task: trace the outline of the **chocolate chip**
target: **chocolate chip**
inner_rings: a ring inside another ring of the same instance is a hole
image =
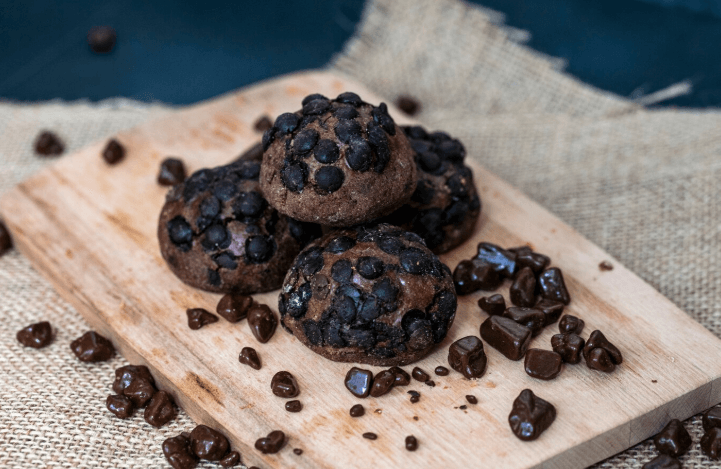
[[[417,100],[409,96],[403,95],[399,96],[396,102],[396,106],[409,116],[413,116],[419,111],[420,105]]]
[[[334,112],[334,116],[338,119],[350,120],[355,118],[359,115],[357,111],[354,107],[350,106],[342,106],[337,108]]]
[[[198,458],[193,452],[189,437],[184,436],[188,434],[183,434],[166,439],[162,444],[162,449],[165,456],[171,466],[175,469],[191,469],[197,466]]]
[[[219,461],[227,454],[230,446],[227,438],[221,433],[204,425],[199,425],[194,428],[190,434],[190,445],[192,452],[200,458],[211,461]]]
[[[87,42],[90,48],[93,52],[103,54],[111,52],[115,45],[116,44],[117,36],[115,29],[109,26],[97,26],[90,29],[87,34]]]
[[[372,289],[372,293],[382,301],[389,303],[393,303],[397,298],[399,291],[397,287],[393,285],[392,281],[387,277],[381,280],[377,283],[375,283]]]
[[[298,396],[300,392],[297,382],[292,374],[286,371],[278,371],[273,377],[271,383],[271,389],[274,395],[284,398],[292,398]]]
[[[253,298],[249,296],[239,294],[229,293],[224,295],[218,303],[216,309],[216,313],[231,323],[235,323],[247,317],[247,313],[253,303]]]
[[[606,372],[610,372],[616,369],[614,365],[618,365],[622,363],[622,355],[619,349],[607,340],[605,336],[598,329],[592,332],[583,349],[583,354],[586,359],[586,362],[589,368]],[[598,353],[596,350],[602,350]]]
[[[417,275],[423,275],[429,272],[433,267],[433,259],[424,251],[418,248],[410,247],[401,251],[399,258],[401,266],[406,272]]]
[[[489,315],[502,315],[506,308],[505,298],[500,294],[495,294],[488,297],[481,297],[478,301],[478,306]]]
[[[266,130],[263,134],[261,141],[261,143],[263,151],[266,151],[274,140],[277,129],[273,127],[269,128],[271,129]]]
[[[545,315],[540,311],[533,308],[517,307],[511,307],[505,310],[502,316],[512,320],[531,329],[533,336],[537,335],[542,331],[545,324]]]
[[[485,373],[487,362],[487,358],[483,348],[483,344],[479,338],[474,336],[467,336],[456,341],[449,346],[448,362],[452,369],[462,374],[465,378],[470,379],[480,378]]]
[[[544,271],[539,276],[538,281],[541,293],[544,298],[551,300],[558,301],[566,305],[568,305],[570,301],[570,297],[566,288],[561,269],[553,267]]]
[[[176,414],[176,408],[172,399],[168,393],[164,391],[159,391],[154,394],[144,412],[144,418],[146,422],[155,427],[159,428],[174,418]]]
[[[167,223],[168,234],[171,241],[180,248],[185,250],[190,249],[190,245],[192,242],[193,231],[187,221],[181,216],[176,216]]]
[[[502,248],[498,246],[490,243],[483,242],[478,244],[478,249],[476,258],[492,266],[493,270],[500,274],[502,276],[508,278],[513,278],[518,268],[516,261],[517,254],[513,252]]]
[[[712,428],[721,428],[721,407],[715,407],[706,411],[703,415],[702,420],[702,424],[705,431],[708,431]]]
[[[245,245],[245,255],[249,263],[256,264],[268,262],[275,252],[276,244],[274,240],[270,236],[262,235],[257,235],[247,238]]]
[[[83,362],[94,363],[109,360],[114,354],[115,350],[113,344],[109,340],[93,331],[88,331],[77,339],[71,342],[70,347],[73,352],[78,359]]]
[[[642,466],[642,469],[681,469],[682,467],[681,463],[677,459],[667,455],[661,454],[652,460]]]
[[[165,159],[161,162],[160,169],[157,179],[157,181],[160,185],[171,186],[181,183],[186,179],[186,170],[183,161],[177,158],[170,157]]]
[[[375,152],[377,157],[373,170],[379,174],[383,172],[390,160],[390,146],[388,138],[384,130],[379,127],[369,124],[367,132],[368,132],[368,139],[369,143]]]
[[[411,374],[414,379],[421,382],[425,382],[429,380],[430,376],[425,371],[418,367],[414,367]]]
[[[395,128],[395,124],[393,120],[388,113],[387,105],[385,103],[381,103],[377,108],[372,109],[371,114],[373,118],[373,122],[381,127],[384,131],[390,135],[395,135],[396,131]]]
[[[367,432],[362,434],[362,437],[366,439],[372,440],[376,440],[378,435],[372,432]]]
[[[613,270],[614,267],[613,266],[610,262],[606,261],[601,261],[598,266],[600,271],[608,271]]]
[[[355,367],[352,367],[347,373],[344,382],[347,389],[355,396],[361,398],[367,397],[370,393],[373,380],[373,374],[370,370],[366,370]]]
[[[106,400],[106,405],[107,409],[117,417],[123,419],[129,418],[133,414],[134,410],[134,405],[130,399],[122,395],[109,395]]]
[[[509,416],[509,423],[514,434],[520,439],[526,441],[536,440],[553,422],[556,416],[556,411],[553,405],[537,396],[529,389],[524,389],[514,401],[512,410]]]
[[[247,321],[252,333],[260,343],[267,343],[273,335],[277,325],[277,319],[275,315],[267,305],[261,304],[254,304],[252,308],[248,312]]]
[[[269,129],[273,126],[273,122],[271,120],[268,115],[263,115],[257,119],[253,125],[254,129],[259,132],[264,132]]]
[[[415,403],[419,402],[421,394],[419,392],[412,390],[408,391],[407,393],[411,396],[410,401],[411,403]]]
[[[293,148],[297,154],[304,154],[312,150],[315,146],[318,141],[319,134],[316,130],[312,129],[306,129],[301,131],[294,137],[293,142]]]
[[[233,203],[233,211],[237,218],[247,223],[254,222],[261,217],[267,205],[266,201],[260,193],[255,191],[251,191],[247,192],[242,192],[237,195],[237,199]]]
[[[202,308],[192,308],[186,310],[187,319],[188,323],[188,327],[193,330],[197,330],[209,324],[217,322],[218,320],[217,316],[214,315],[206,310]]]
[[[356,171],[363,172],[369,170],[371,166],[373,154],[370,145],[362,137],[354,136],[349,139],[349,146],[346,152],[345,158],[347,163],[350,168]],[[343,122],[354,122],[352,121],[340,121]]]
[[[263,151],[263,146],[261,142],[259,142],[249,148],[239,155],[233,162],[246,161],[255,161],[259,162],[262,161]]]
[[[584,321],[572,315],[567,314],[562,317],[559,323],[559,331],[562,333],[574,333],[580,335],[585,325]]]
[[[592,369],[608,373],[614,371],[615,365],[606,350],[600,348],[596,348],[587,353],[584,352],[587,366]]]
[[[532,308],[542,311],[545,317],[544,327],[554,323],[558,320],[564,309],[563,303],[551,300],[546,299],[542,299]]]
[[[456,267],[453,273],[454,284],[457,294],[464,295],[474,292],[480,289],[485,290],[495,290],[502,283],[502,278],[496,270],[494,266],[482,260],[476,259],[470,260],[462,260]]]
[[[304,106],[312,101],[320,99],[321,100],[329,100],[324,95],[316,93],[315,93],[305,97],[302,101],[302,106]]]
[[[324,113],[331,107],[330,103],[327,99],[323,98],[318,98],[303,104],[302,111],[303,115],[319,115]]]
[[[387,393],[391,390],[395,383],[396,375],[392,371],[388,370],[383,370],[375,375],[371,388],[370,395],[372,397],[379,397]]]
[[[522,307],[532,307],[536,302],[535,296],[536,280],[534,273],[529,267],[523,267],[518,273],[510,288],[510,297],[513,304]]]
[[[252,368],[256,370],[261,370],[261,362],[257,353],[256,350],[250,347],[243,347],[239,355],[239,362]]]
[[[700,445],[703,453],[710,458],[714,460],[721,459],[721,428],[710,428],[702,437],[700,441]]]
[[[49,322],[45,321],[30,325],[17,332],[16,337],[19,343],[26,347],[30,347],[38,349],[49,345],[53,339],[51,326]]]
[[[286,438],[284,432],[276,430],[269,433],[267,437],[258,439],[255,443],[255,448],[264,454],[273,454],[279,452],[285,444]]]
[[[349,144],[353,138],[358,138],[362,137],[362,128],[360,124],[355,120],[339,120],[335,127],[334,131],[339,140],[343,143]]]
[[[389,369],[395,376],[394,386],[405,386],[409,384],[411,379],[409,374],[404,370],[400,367],[394,366]]]
[[[558,353],[562,358],[565,363],[576,364],[581,361],[582,351],[586,341],[575,333],[566,333],[564,334],[557,334],[551,337],[551,344],[554,352]]]
[[[536,275],[540,274],[550,263],[550,258],[540,253],[533,252],[531,248],[527,246],[524,246],[510,249],[508,250],[516,253],[516,262],[519,269],[526,267],[530,268]]]
[[[107,164],[112,165],[116,164],[122,160],[125,156],[126,148],[115,139],[110,139],[106,145],[102,152],[102,157]]]
[[[307,164],[300,162],[298,163],[293,163],[285,165],[281,171],[281,181],[286,188],[293,192],[300,192],[303,190],[307,176]]]
[[[121,394],[130,399],[136,408],[143,408],[157,391],[154,385],[154,380],[147,367],[141,366],[128,365],[115,370],[115,380],[113,384],[113,391],[117,394]]]
[[[236,451],[232,451],[219,461],[219,464],[223,467],[233,467],[239,464],[241,459],[240,454]]]
[[[512,360],[518,360],[523,357],[530,343],[532,335],[531,329],[523,325],[517,323],[511,319],[501,316],[489,316],[482,324],[480,330],[482,338],[491,346],[495,348],[505,356]]]
[[[298,400],[290,400],[292,401],[287,401],[285,404],[285,410],[292,413],[296,413],[301,411],[303,406],[302,407],[302,403]]]
[[[468,403],[472,404],[474,405],[478,403],[478,402],[477,398],[473,395],[466,395],[465,397]]]
[[[360,404],[357,404],[351,407],[349,412],[351,417],[360,417],[364,415],[365,411],[364,407]]]
[[[532,348],[527,350],[524,363],[524,368],[527,374],[532,377],[543,380],[551,380],[558,376],[562,368],[562,356],[554,351]]]
[[[230,242],[230,237],[227,230],[223,225],[217,223],[212,225],[206,230],[203,245],[206,249],[211,250],[223,249],[229,246]]]
[[[383,274],[384,270],[384,264],[382,260],[376,257],[364,256],[359,258],[356,266],[358,273],[362,276],[367,279],[375,279],[379,277]]]
[[[284,135],[288,134],[294,131],[298,126],[300,119],[296,114],[292,113],[284,113],[277,117],[275,121],[274,126],[279,134]]]
[[[332,193],[340,189],[344,181],[344,173],[340,168],[333,166],[324,166],[316,171],[315,178],[316,186],[322,191],[328,193]]]
[[[316,160],[321,163],[327,164],[331,164],[338,160],[340,154],[339,149],[336,143],[331,140],[325,139],[321,139],[317,144],[313,150],[313,154]]]
[[[360,97],[356,93],[350,92],[345,92],[337,95],[336,101],[343,103],[350,104],[356,107],[363,103]]]
[[[677,419],[672,419],[653,439],[656,449],[661,453],[677,458],[686,453],[692,444],[692,439],[682,423]]]
[[[39,134],[34,143],[35,152],[38,154],[47,156],[52,155],[59,155],[63,153],[65,148],[64,144],[56,134],[50,131],[44,131]]]
[[[418,443],[416,438],[412,435],[410,435],[406,437],[405,442],[405,446],[406,450],[411,451],[416,451],[418,447]]]
[[[447,367],[441,366],[437,366],[434,371],[436,375],[441,376],[447,376],[450,372]]]

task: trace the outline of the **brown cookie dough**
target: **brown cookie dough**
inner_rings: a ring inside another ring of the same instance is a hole
[[[415,189],[416,173],[412,150],[405,135],[388,114],[387,106],[383,103],[376,107],[363,101],[355,93],[345,92],[332,101],[321,95],[310,95],[303,100],[303,109],[294,113],[284,113],[277,118],[272,128],[266,131],[262,140],[264,151],[260,181],[262,190],[269,203],[281,213],[303,221],[339,227],[363,223],[388,214],[407,201]]]
[[[333,361],[362,363],[381,366],[407,365],[424,357],[445,337],[454,319],[457,301],[450,270],[428,249],[417,235],[386,224],[335,231],[312,243],[299,255],[285,278],[279,299],[282,326],[313,351]]]
[[[300,222],[281,215],[268,204],[261,194],[258,179],[261,164],[251,161],[242,161],[215,168],[199,170],[184,182],[173,187],[167,195],[165,204],[160,215],[158,234],[161,252],[169,267],[183,282],[194,287],[214,292],[249,294],[273,290],[279,287],[293,259],[306,243],[320,235],[320,226]]]

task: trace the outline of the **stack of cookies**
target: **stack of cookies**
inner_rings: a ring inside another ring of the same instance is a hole
[[[201,169],[170,190],[160,216],[158,231],[162,255],[175,275],[191,286],[213,292],[249,294],[281,289],[278,301],[282,327],[315,352],[331,360],[387,366],[408,364],[425,356],[446,336],[455,316],[457,302],[451,271],[435,255],[454,249],[471,235],[481,209],[471,170],[464,165],[465,149],[461,143],[443,132],[426,132],[422,127],[397,127],[384,102],[377,107],[365,102],[355,93],[344,92],[332,100],[316,93],[305,98],[299,111],[281,114],[262,137],[263,161],[243,160],[212,169]]]

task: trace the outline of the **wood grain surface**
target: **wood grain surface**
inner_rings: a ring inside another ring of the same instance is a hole
[[[235,324],[221,321],[194,332],[188,328],[184,309],[197,306],[213,310],[220,296],[187,287],[173,276],[160,256],[156,235],[157,220],[166,190],[155,182],[160,161],[169,155],[183,157],[190,171],[226,163],[260,139],[252,124],[260,116],[296,110],[305,95],[316,92],[331,96],[350,89],[376,105],[380,100],[359,84],[327,72],[307,72],[279,78],[203,103],[123,133],[116,137],[129,149],[125,161],[110,168],[99,156],[105,142],[99,142],[61,160],[16,187],[0,200],[0,212],[13,234],[16,245],[97,330],[109,337],[131,362],[148,364],[157,380],[195,420],[225,431],[248,465],[278,468],[395,468],[399,467],[578,468],[608,457],[659,431],[670,418],[685,418],[721,401],[721,341],[607,254],[518,191],[469,159],[484,204],[474,238],[441,259],[452,268],[462,259],[471,257],[479,240],[486,240],[507,247],[529,243],[533,248],[550,256],[554,265],[562,268],[573,300],[567,311],[587,321],[583,336],[598,328],[623,351],[624,363],[609,375],[591,370],[584,365],[567,366],[558,378],[547,383],[526,376],[522,361],[513,363],[488,346],[488,373],[472,382],[453,372],[448,377],[435,377],[434,389],[417,382],[378,398],[356,399],[343,387],[343,378],[350,365],[331,362],[317,356],[280,328],[267,345],[256,342],[245,321]],[[557,421],[535,442],[522,442],[511,433],[507,420],[513,399],[526,387],[557,406]],[[430,356],[416,364],[429,372],[447,362],[448,344],[462,336],[479,334],[479,327],[486,315],[475,305],[480,293],[461,298],[455,323],[446,339]],[[285,400],[270,394],[270,378],[279,370],[293,371],[300,385],[303,410],[295,415],[284,411]],[[256,439],[280,428],[289,436],[288,445],[277,455],[262,455],[252,447]],[[242,346],[256,347],[264,366],[258,372],[237,362]],[[533,340],[532,347],[550,349],[550,337],[558,329],[554,324]],[[351,419],[348,408],[360,402],[367,408],[365,417]],[[405,436],[416,435],[420,449],[412,453],[404,449]],[[255,296],[277,311],[276,292]],[[411,405],[406,390],[420,390],[421,402]],[[479,403],[460,410],[468,393],[477,396]],[[605,260],[615,265],[612,271],[599,271],[598,263]],[[374,442],[360,437],[365,431],[380,435]],[[297,456],[290,449],[301,448],[304,454]]]

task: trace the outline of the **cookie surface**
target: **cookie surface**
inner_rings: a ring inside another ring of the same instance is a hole
[[[188,285],[212,292],[235,292],[247,294],[273,290],[280,286],[290,264],[303,246],[320,235],[320,226],[296,221],[281,215],[268,204],[261,194],[258,180],[261,163],[252,161],[241,161],[225,166],[197,171],[184,182],[175,186],[169,192],[159,218],[158,235],[162,255],[175,275]]]
[[[463,163],[465,156],[465,149],[461,142],[442,132],[429,133],[420,126],[402,127],[411,142],[417,167],[417,183],[410,201],[382,220],[396,225],[420,235],[432,251],[439,254],[449,251],[459,245],[471,236],[481,210],[481,202],[476,190],[471,169]]]
[[[425,357],[446,336],[455,316],[457,301],[450,271],[425,245],[417,235],[386,224],[335,231],[312,243],[301,252],[285,278],[279,299],[282,326],[313,351],[333,361],[362,363],[381,366],[405,365]]]
[[[300,220],[332,226],[350,226],[369,221],[388,214],[408,200],[415,188],[416,171],[411,147],[405,135],[388,114],[387,106],[382,103],[377,107],[362,101],[356,94],[347,92],[332,100],[320,95],[310,95],[303,100],[303,109],[294,113],[284,113],[277,118],[272,128],[265,132],[262,140],[264,151],[260,180],[262,190],[269,203],[280,212]]]

